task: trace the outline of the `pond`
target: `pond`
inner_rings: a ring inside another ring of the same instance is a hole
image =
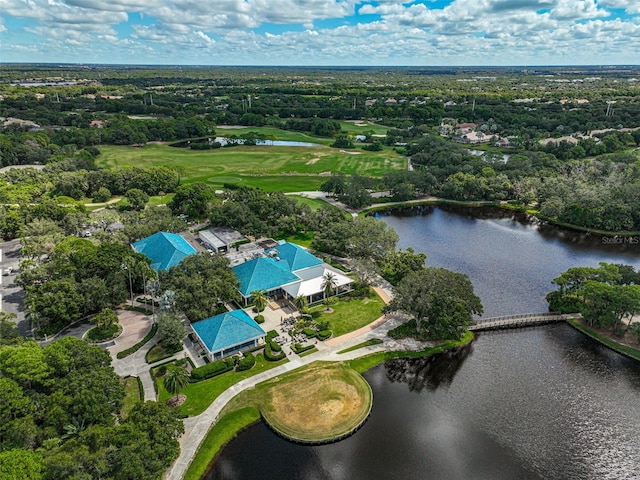
[[[637,479],[640,471],[640,364],[610,351],[564,324],[482,334],[469,346],[431,358],[388,362],[365,373],[373,391],[373,409],[370,419],[356,435],[335,444],[313,447],[296,445],[280,439],[261,423],[243,432],[222,451],[205,480],[282,478],[306,480],[327,479],[487,479],[496,480],[527,479]],[[612,245],[597,237],[560,230],[533,222],[527,217],[500,210],[428,207],[379,215],[399,232],[401,246],[427,252],[429,265],[446,267],[469,274],[489,316],[547,310],[544,295],[551,287],[550,280],[570,266],[595,265],[600,261],[640,265],[640,245]]]

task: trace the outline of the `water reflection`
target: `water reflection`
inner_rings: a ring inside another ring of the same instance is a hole
[[[385,361],[386,378],[393,383],[406,383],[410,391],[420,393],[426,388],[432,391],[442,387],[448,387],[466,359],[473,351],[472,342],[464,346],[426,358],[404,359],[397,359]]]

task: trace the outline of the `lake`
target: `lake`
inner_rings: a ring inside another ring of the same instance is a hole
[[[251,427],[226,446],[205,478],[209,480],[234,479],[336,479],[505,479],[639,479],[640,460],[640,364],[613,352],[563,324],[482,334],[469,346],[431,358],[388,362],[366,372],[365,377],[373,387],[374,401],[371,417],[359,432],[343,441],[326,446],[299,446],[281,439],[261,423]],[[552,288],[550,280],[572,265],[595,265],[602,261],[640,265],[640,245],[610,244],[601,238],[540,225],[525,216],[495,209],[422,207],[378,215],[400,234],[400,246],[426,252],[428,266],[441,266],[469,274],[485,306],[486,316],[543,311],[548,309],[543,295]]]

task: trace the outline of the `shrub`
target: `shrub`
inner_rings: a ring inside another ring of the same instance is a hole
[[[112,339],[120,330],[120,326],[117,324],[107,326],[98,326],[91,329],[87,332],[86,337],[89,340],[95,342],[100,342]]]
[[[280,352],[282,351],[282,347],[276,342],[271,339],[269,339],[268,343],[273,351],[276,352]]]
[[[313,345],[309,345],[303,346],[299,343],[296,343],[292,346],[292,350],[297,354],[299,354],[309,350],[316,347]]]
[[[317,331],[310,328],[303,328],[302,331],[307,337],[312,338],[316,336],[318,332]]]
[[[254,319],[258,324],[261,324],[265,322],[265,320],[264,316],[260,314],[261,315],[257,315]]]
[[[275,342],[270,342],[265,345],[265,348],[264,353],[266,360],[271,361],[278,361],[282,359],[287,355],[282,351],[276,354],[274,354],[272,349],[274,344],[277,345]]]
[[[271,330],[267,332],[266,337],[267,340],[274,338],[278,336],[278,332],[275,330]]]
[[[207,379],[219,375],[233,369],[233,362],[230,366],[228,361],[223,360],[219,360],[194,369],[193,369],[191,373],[191,378],[195,381],[199,381]]]
[[[332,335],[332,331],[330,330],[323,330],[319,332],[318,331],[317,338],[322,341],[323,341],[331,337]]]
[[[160,377],[164,376],[167,372],[167,365],[160,365],[156,370],[155,375],[156,377]]]
[[[256,360],[254,355],[250,353],[247,353],[240,361],[237,366],[237,371],[242,371],[251,369],[255,364]]]

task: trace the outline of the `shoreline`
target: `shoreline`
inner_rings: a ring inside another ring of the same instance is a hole
[[[580,226],[563,222],[541,215],[537,210],[529,209],[523,206],[500,202],[501,201],[470,201],[454,200],[431,197],[401,202],[378,203],[362,209],[357,213],[363,215],[390,210],[397,208],[408,208],[416,206],[428,206],[449,205],[480,208],[485,207],[494,207],[526,214],[532,216],[541,221],[551,225],[583,233],[599,235],[605,237],[633,237],[640,236],[640,231],[609,231]],[[637,243],[640,245],[640,238]]]
[[[577,319],[570,319],[565,322],[573,328],[578,331],[596,341],[602,345],[618,354],[635,361],[640,362],[640,349],[635,348],[621,343],[600,334],[590,327],[582,324]]]

